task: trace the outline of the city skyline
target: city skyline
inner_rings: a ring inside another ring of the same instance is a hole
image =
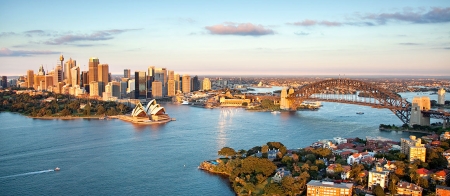
[[[241,2],[235,1],[219,2],[199,1],[177,2],[168,1],[160,2],[136,2],[132,4],[121,2],[95,1],[64,2],[52,1],[38,2],[16,1],[1,1],[0,6],[0,63],[3,68],[1,75],[25,75],[27,70],[37,70],[42,63],[46,71],[54,69],[59,62],[59,55],[76,60],[82,71],[88,70],[90,57],[96,57],[109,66],[112,74],[123,74],[123,69],[131,69],[132,73],[146,70],[148,66],[169,67],[181,74],[196,75],[381,75],[417,75],[438,76],[449,75],[450,49],[450,1],[419,1],[397,2],[386,1],[368,2],[346,1],[345,3],[332,1],[319,2],[299,2],[293,1],[261,3],[254,1]]]

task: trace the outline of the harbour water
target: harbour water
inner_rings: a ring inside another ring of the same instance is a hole
[[[379,123],[402,125],[401,121],[388,109],[377,109],[363,106],[324,102],[322,108],[317,111],[284,112],[277,114],[266,112],[251,112],[235,108],[206,109],[182,105],[162,104],[170,116],[178,120],[163,125],[141,126],[117,120],[42,120],[28,118],[18,114],[4,112],[0,114],[0,195],[188,195],[235,195],[229,186],[227,179],[212,175],[197,169],[200,161],[218,158],[217,151],[225,146],[241,149],[247,149],[264,144],[269,141],[279,141],[291,148],[305,147],[315,141],[335,137],[354,137],[379,136],[398,140],[402,137],[409,137],[408,133],[378,131]],[[51,171],[56,167],[62,168],[59,172]],[[355,112],[365,112],[360,116]]]

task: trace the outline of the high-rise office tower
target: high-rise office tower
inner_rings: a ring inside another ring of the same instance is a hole
[[[84,87],[89,85],[89,75],[88,71],[82,71],[81,76],[81,80],[80,78],[81,85],[79,85]]]
[[[76,61],[71,59],[70,57],[69,61],[67,61],[64,65],[63,71],[64,69],[63,75],[64,73],[63,79],[67,80],[69,84],[71,83],[72,79],[71,80],[72,75],[71,72],[72,68],[76,66]]]
[[[155,74],[154,81],[160,81],[162,83],[163,91],[163,96],[167,95],[167,69],[165,68],[156,68],[155,70]]]
[[[60,81],[61,83],[63,80],[63,74],[62,67],[58,65],[54,70],[53,75],[53,85],[58,85]]]
[[[48,90],[50,86],[51,88],[53,85],[53,75],[45,75],[45,80],[44,78],[45,84],[45,89],[42,90]]]
[[[440,90],[439,88],[437,95],[438,93],[438,100],[437,104],[444,105],[445,103],[445,91],[442,87]]]
[[[202,89],[205,90],[211,90],[211,82],[209,78],[204,78],[203,82],[203,86]]]
[[[148,67],[148,71],[147,75],[149,76],[153,76],[154,78],[155,74],[155,66],[150,66]]]
[[[191,77],[188,75],[186,74],[182,76],[182,91],[183,93],[187,93],[191,92]]]
[[[109,79],[109,65],[107,64],[99,64],[98,67],[98,80],[100,88],[100,92],[104,92],[105,90],[104,88],[107,83],[108,85]]]
[[[192,80],[192,91],[196,91],[200,90],[200,83],[198,77],[199,76],[194,76]]]
[[[131,74],[130,69],[124,69],[124,76],[122,77],[126,78],[130,78],[131,76]]]
[[[125,98],[126,96],[128,85],[128,81],[121,81],[120,84],[120,98]]]
[[[129,81],[128,79],[128,84],[127,93],[132,93],[132,95],[130,96],[136,97],[134,96],[135,88],[135,79],[130,79]]]
[[[70,80],[71,79],[70,83],[72,86],[79,85],[80,85],[80,70],[79,66],[76,66],[70,69],[71,78],[70,76]]]
[[[181,91],[181,87],[180,76],[179,74],[174,74],[175,88],[175,92],[177,92]]]
[[[152,93],[152,97],[155,98],[159,98],[163,97],[162,92],[163,94],[162,89],[162,83],[159,81],[156,81],[152,82],[152,88],[153,86]]]
[[[29,88],[33,87],[34,83],[34,71],[32,70],[28,70],[27,73],[27,87]]]
[[[168,70],[168,80],[174,80],[175,75],[173,70]]]
[[[144,71],[136,71],[135,74],[135,98],[138,99],[146,99],[147,97],[147,81],[146,72]]]
[[[167,96],[171,97],[176,95],[175,86],[175,82],[172,78],[172,80],[168,80],[168,86],[167,84],[168,92]]]
[[[3,88],[7,88],[7,76],[2,76],[1,79],[1,85]]]
[[[102,95],[102,94],[99,90],[99,83],[96,81],[91,81],[89,85],[90,91],[90,96],[93,97]]]
[[[89,82],[96,81],[98,81],[98,71],[99,59],[95,57],[91,57],[89,60]]]
[[[111,95],[114,97],[120,98],[121,97],[121,93],[120,91],[121,87],[120,86],[120,82],[109,82],[109,83],[111,87],[111,91],[112,89]]]

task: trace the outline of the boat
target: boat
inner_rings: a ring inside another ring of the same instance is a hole
[[[363,112],[356,112],[356,114],[357,114],[361,115],[365,113]]]
[[[61,168],[57,167],[53,170],[56,171],[60,171],[60,169]]]
[[[273,111],[270,113],[275,114],[277,114],[281,112],[279,111]]]
[[[190,103],[186,100],[183,100],[182,105],[188,105]]]

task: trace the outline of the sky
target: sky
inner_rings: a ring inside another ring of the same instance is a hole
[[[46,70],[51,70],[58,64],[60,55],[76,60],[82,71],[88,70],[89,57],[98,57],[101,63],[109,64],[110,73],[123,75],[123,70],[144,71],[150,66],[163,67],[180,74],[201,75],[368,75],[409,75],[450,76],[450,0],[432,1],[257,1],[103,1],[49,1],[1,0],[0,5],[0,75],[25,75],[27,70],[37,71],[42,64]]]

